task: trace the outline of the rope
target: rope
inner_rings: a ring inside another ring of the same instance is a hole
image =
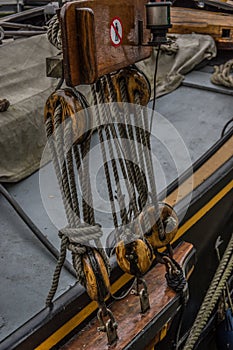
[[[75,228],[71,227],[62,228],[59,232],[59,236],[61,239],[60,255],[57,264],[53,277],[52,284],[46,300],[46,306],[50,306],[52,304],[52,300],[56,292],[58,285],[60,277],[61,270],[64,263],[66,257],[66,253],[67,249],[71,251],[72,255],[73,265],[76,272],[78,282],[84,286],[86,285],[86,281],[85,276],[83,271],[82,260],[82,255],[86,253],[86,244],[91,240],[96,240],[100,238],[103,233],[99,225],[92,226],[84,223]],[[106,264],[106,268],[109,268],[108,264]]]
[[[116,145],[117,147],[117,142],[112,143],[111,139],[110,130],[110,124],[112,124],[112,121],[108,119],[111,115],[111,113],[108,113],[106,104],[105,103],[104,95],[102,91],[102,89],[101,88],[97,94],[99,102],[100,108],[100,115],[102,118],[101,123],[102,121],[105,132],[107,141],[108,149],[111,161],[112,168],[113,170],[113,174],[117,190],[116,189],[117,195],[117,199],[119,204],[120,210],[120,214],[122,222],[124,225],[128,223],[128,221],[125,202],[124,198],[120,184],[120,180],[116,159],[114,152]]]
[[[223,257],[220,263],[213,279],[205,297],[194,323],[190,331],[190,333],[183,350],[192,350],[194,347],[209,318],[215,307],[218,300],[221,295],[227,281],[231,274],[233,270],[233,235],[232,235],[225,252]]]
[[[94,241],[97,249],[102,257],[109,274],[110,272],[110,265],[104,249],[103,248],[100,239],[103,234],[101,227],[95,223],[95,217],[94,213],[89,172],[89,164],[88,153],[90,149],[90,145],[91,137],[88,137],[85,143],[80,145],[77,144],[73,145],[72,123],[69,122],[68,116],[64,116],[66,109],[64,104],[58,103],[53,115],[50,113],[46,122],[46,131],[50,150],[55,171],[58,181],[69,226],[59,231],[59,236],[61,239],[60,253],[53,277],[52,284],[46,302],[46,306],[51,306],[53,298],[56,292],[58,286],[61,270],[65,260],[67,250],[71,250],[73,264],[77,277],[78,282],[84,286],[86,285],[86,278],[83,270],[82,257],[86,252],[86,247],[90,241]],[[85,223],[81,223],[80,218],[80,208],[76,186],[74,166],[74,158],[78,169],[77,174],[81,188],[81,193],[83,194],[82,203],[82,213]],[[78,100],[83,106],[83,101],[79,101],[79,94],[74,94]],[[65,120],[64,124],[61,120]]]
[[[136,200],[136,194],[135,190],[132,170],[131,163],[126,158],[126,151],[124,147],[124,143],[123,142],[120,146],[119,142],[116,142],[116,145],[117,153],[119,160],[123,176],[125,180],[127,188],[130,198],[130,206],[134,212],[135,217],[138,212]],[[110,100],[111,104],[110,107],[112,110],[112,114],[117,118],[115,119],[119,119],[119,111],[117,110],[116,103],[113,103],[117,101],[116,95],[113,84],[111,78],[112,77],[108,74],[106,77],[106,82],[109,92]],[[118,140],[118,135],[115,127],[113,123],[111,123],[110,126],[110,130],[113,138],[117,140]],[[121,137],[122,138],[124,134],[122,124],[118,124],[118,130]],[[123,160],[120,155],[120,154],[121,149],[123,154]]]
[[[232,59],[223,64],[218,66],[214,66],[214,72],[212,76],[211,77],[211,81],[213,84],[227,86],[225,87],[233,88],[233,75],[231,74],[233,69],[233,59]]]
[[[64,239],[61,240],[60,253],[59,259],[58,259],[56,267],[54,273],[51,286],[47,297],[46,300],[46,306],[51,307],[52,303],[52,301],[57,290],[58,285],[62,268],[66,258],[66,252],[68,241],[68,240],[65,236]]]
[[[128,146],[128,152],[126,155],[129,160],[132,156],[133,161],[130,161],[130,165],[132,169],[133,180],[136,187],[138,191],[141,204],[140,206],[143,207],[147,200],[147,187],[145,183],[142,178],[141,173],[137,164],[141,164],[140,163],[137,152],[135,146],[133,127],[131,124],[129,107],[127,103],[123,103],[123,114],[125,119],[123,124],[127,124],[123,131],[123,127],[119,130],[121,134],[121,137],[129,140],[125,147],[126,149]],[[127,102],[128,98],[125,83],[122,79],[120,82],[120,90],[123,102]]]
[[[105,176],[106,178],[109,197],[113,221],[115,227],[118,227],[118,221],[116,213],[116,209],[115,205],[114,198],[111,181],[110,172],[108,165],[107,159],[107,155],[104,144],[104,139],[101,124],[100,114],[97,100],[96,91],[96,86],[92,84],[91,90],[94,102],[95,111],[97,122],[98,127],[97,128],[100,144],[102,155],[104,166]]]
[[[63,50],[62,49],[61,30],[59,20],[57,16],[58,15],[54,15],[50,21],[48,26],[47,37],[50,43],[54,46],[59,50]]]
[[[136,218],[144,207],[151,199],[156,210],[158,225],[163,228],[161,224],[151,152],[149,124],[147,114],[142,112],[139,93],[135,94],[135,109],[132,118],[132,104],[129,108],[128,102],[128,92],[125,79],[120,80],[119,85],[122,103],[121,112],[114,106],[106,104],[106,96],[103,88],[108,87],[111,103],[115,100],[116,95],[110,75],[108,75],[99,79],[97,83],[92,85],[91,90],[93,96],[98,135],[101,149],[108,193],[114,226],[118,228],[122,225],[129,225],[132,221],[132,211]],[[89,164],[89,155],[91,140],[91,133],[82,144],[73,143],[73,134],[72,125],[66,112],[66,100],[59,100],[53,115],[49,113],[46,122],[47,137],[58,182],[60,188],[69,226],[59,231],[59,236],[61,240],[61,250],[57,265],[54,273],[52,285],[45,305],[50,305],[56,292],[63,263],[64,263],[67,249],[71,251],[73,264],[77,275],[77,279],[85,288],[86,282],[82,260],[87,251],[86,247],[90,241],[94,241],[96,248],[103,258],[106,267],[110,274],[110,267],[109,260],[99,238],[103,235],[101,227],[95,222]],[[59,24],[57,17],[50,22],[50,30],[48,34],[53,42],[57,39]],[[69,90],[85,110],[88,106],[76,89]],[[130,198],[129,207],[127,211],[121,180],[122,175]],[[146,210],[143,224],[147,231],[152,227]],[[174,287],[178,290],[181,283],[180,278]],[[115,121],[112,117],[112,110],[117,117]],[[77,179],[80,186],[80,192],[76,187]],[[119,218],[115,206],[119,205]],[[144,239],[141,227],[139,236]],[[116,188],[116,197],[113,188],[114,184]],[[79,193],[83,195],[79,202]],[[74,170],[74,161],[76,167],[78,171]],[[137,237],[134,233],[132,240]],[[133,117],[135,123],[131,122]]]
[[[231,118],[224,126],[221,133],[221,138],[224,137],[226,131],[229,125],[233,123],[233,118]],[[230,131],[232,128],[231,126]]]
[[[169,38],[167,43],[165,44],[161,44],[160,49],[161,47],[161,51],[168,55],[173,55],[173,54],[175,55],[179,50],[179,45],[177,43],[175,38],[171,39],[172,38]]]

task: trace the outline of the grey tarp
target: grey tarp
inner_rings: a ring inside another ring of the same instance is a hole
[[[212,37],[207,35],[191,34],[180,35],[170,35],[170,38],[178,45],[178,51],[175,53],[170,55],[165,52],[161,52],[159,59],[159,64],[156,87],[156,96],[161,96],[174,90],[182,83],[185,74],[192,70],[194,67],[205,59],[209,60],[216,56],[217,51],[215,43]],[[154,66],[157,52],[153,50],[152,56],[148,59],[137,64],[138,67],[145,73],[149,80],[153,91]]]
[[[0,46],[0,99],[7,98],[11,105],[7,111],[0,113],[0,181],[17,181],[29,175],[40,167],[41,156],[43,151],[46,140],[43,122],[43,111],[46,100],[54,88],[54,81],[46,77],[46,72],[45,61],[46,57],[54,55],[57,51],[47,40],[47,36],[43,35],[15,41]]]
[[[0,181],[6,181],[10,182],[17,181],[29,175],[39,168],[41,157],[46,140],[43,122],[43,112],[45,101],[54,88],[55,84],[54,80],[45,77],[45,58],[54,55],[57,51],[48,42],[46,36],[42,35],[9,43],[0,47],[0,99],[7,98],[11,104],[7,112],[0,113]],[[183,75],[192,69],[205,58],[210,59],[216,55],[216,48],[213,39],[209,36],[191,34],[193,35],[177,35],[176,39],[179,49],[176,54],[169,55],[162,51],[159,60],[159,66],[157,96],[170,92],[179,86],[183,79]],[[146,74],[150,81],[153,89],[153,81],[154,67],[156,52],[154,51],[152,57],[143,62],[138,63],[138,67]],[[80,88],[90,101],[90,88],[86,86]]]

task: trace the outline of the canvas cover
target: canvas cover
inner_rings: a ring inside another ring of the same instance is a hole
[[[50,45],[45,35],[41,35],[4,44],[0,46],[0,99],[7,98],[11,105],[7,111],[0,113],[0,182],[13,182],[18,181],[28,176],[39,168],[41,164],[41,158],[46,141],[45,131],[43,121],[43,111],[46,100],[56,85],[56,79],[46,78],[46,69],[45,64],[46,58],[56,54],[57,50]],[[172,54],[162,50],[159,59],[159,66],[157,84],[157,97],[175,90],[181,83],[185,75],[204,59],[210,59],[216,55],[216,49],[214,41],[210,36],[204,35],[189,34],[187,35],[172,35],[178,46],[178,51]],[[151,84],[153,91],[153,83],[154,67],[156,55],[156,50],[154,50],[151,58],[137,64],[137,65],[147,76]],[[90,103],[90,89],[87,85],[79,88],[86,96]],[[45,162],[49,159],[44,159]]]

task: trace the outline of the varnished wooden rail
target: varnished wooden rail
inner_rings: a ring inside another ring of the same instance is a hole
[[[179,299],[174,291],[168,287],[165,278],[165,269],[164,265],[158,264],[144,276],[148,287],[151,308],[143,316],[140,312],[140,305],[138,296],[130,294],[122,300],[114,302],[110,307],[118,324],[118,332],[119,340],[109,348],[116,350],[121,350],[127,348],[132,341],[137,337],[144,336],[151,326],[153,329],[153,340],[148,336],[143,344],[146,348],[156,337],[162,327],[170,321],[171,315],[174,315],[179,307]],[[96,330],[99,324],[96,318],[93,321],[70,341],[63,349],[66,350],[75,350],[79,349],[92,350],[109,350],[106,334]],[[193,257],[194,251],[193,246],[188,243],[184,242],[174,250],[174,256],[175,260],[182,265],[188,276],[192,272],[193,264],[189,260],[191,255]],[[164,322],[161,324],[161,319]]]

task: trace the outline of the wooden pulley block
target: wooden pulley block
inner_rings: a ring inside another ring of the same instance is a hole
[[[135,231],[140,230],[139,225],[145,234],[146,239],[148,240],[152,247],[156,249],[159,248],[164,247],[172,241],[176,234],[178,230],[179,221],[174,209],[169,205],[165,203],[159,203],[159,207],[160,215],[164,228],[165,236],[165,240],[160,240],[159,236],[158,225],[156,221],[156,214],[155,207],[152,205],[147,206],[144,210],[139,216],[137,221],[135,223]],[[151,227],[150,231],[146,231],[145,226],[145,210],[146,210],[149,220]]]
[[[83,255],[82,261],[86,282],[86,289],[88,294],[92,300],[96,301],[101,304],[103,303],[105,298],[109,295],[110,283],[108,273],[103,259],[100,253],[94,248],[89,248],[86,254]]]
[[[45,106],[44,112],[45,122],[51,117],[53,128],[52,133],[55,127],[54,116],[56,108],[60,105],[61,107],[61,115],[60,124],[70,119],[72,122],[73,143],[79,144],[83,142],[89,134],[91,132],[92,120],[90,111],[83,107],[85,107],[78,97],[69,89],[62,89],[54,92],[48,99]]]
[[[150,245],[145,238],[145,241],[141,239],[137,239],[132,242],[126,243],[122,240],[117,244],[116,249],[116,255],[117,261],[119,265],[123,271],[132,275],[139,277],[146,273],[150,268],[154,258],[152,250]]]
[[[142,43],[147,43],[150,38],[150,30],[146,29],[146,16],[145,5],[148,0],[120,0],[116,1],[102,0],[95,1],[89,0],[80,0],[66,3],[61,9],[60,14],[60,19],[62,35],[62,42],[64,66],[64,74],[67,86],[76,86],[82,84],[91,84],[95,82],[102,76],[133,64],[150,56],[151,52],[151,48],[147,46],[143,46]]]
[[[134,104],[135,102],[135,95],[137,94],[139,95],[140,103],[141,105],[145,106],[150,102],[151,91],[150,84],[148,80],[145,75],[133,67],[128,67],[130,68],[125,68],[111,75],[111,77],[115,92],[116,96],[116,102],[122,102],[123,100],[120,89],[120,84],[122,80],[125,85],[127,96],[127,102]],[[110,101],[109,91],[106,88],[105,91],[106,98]]]

